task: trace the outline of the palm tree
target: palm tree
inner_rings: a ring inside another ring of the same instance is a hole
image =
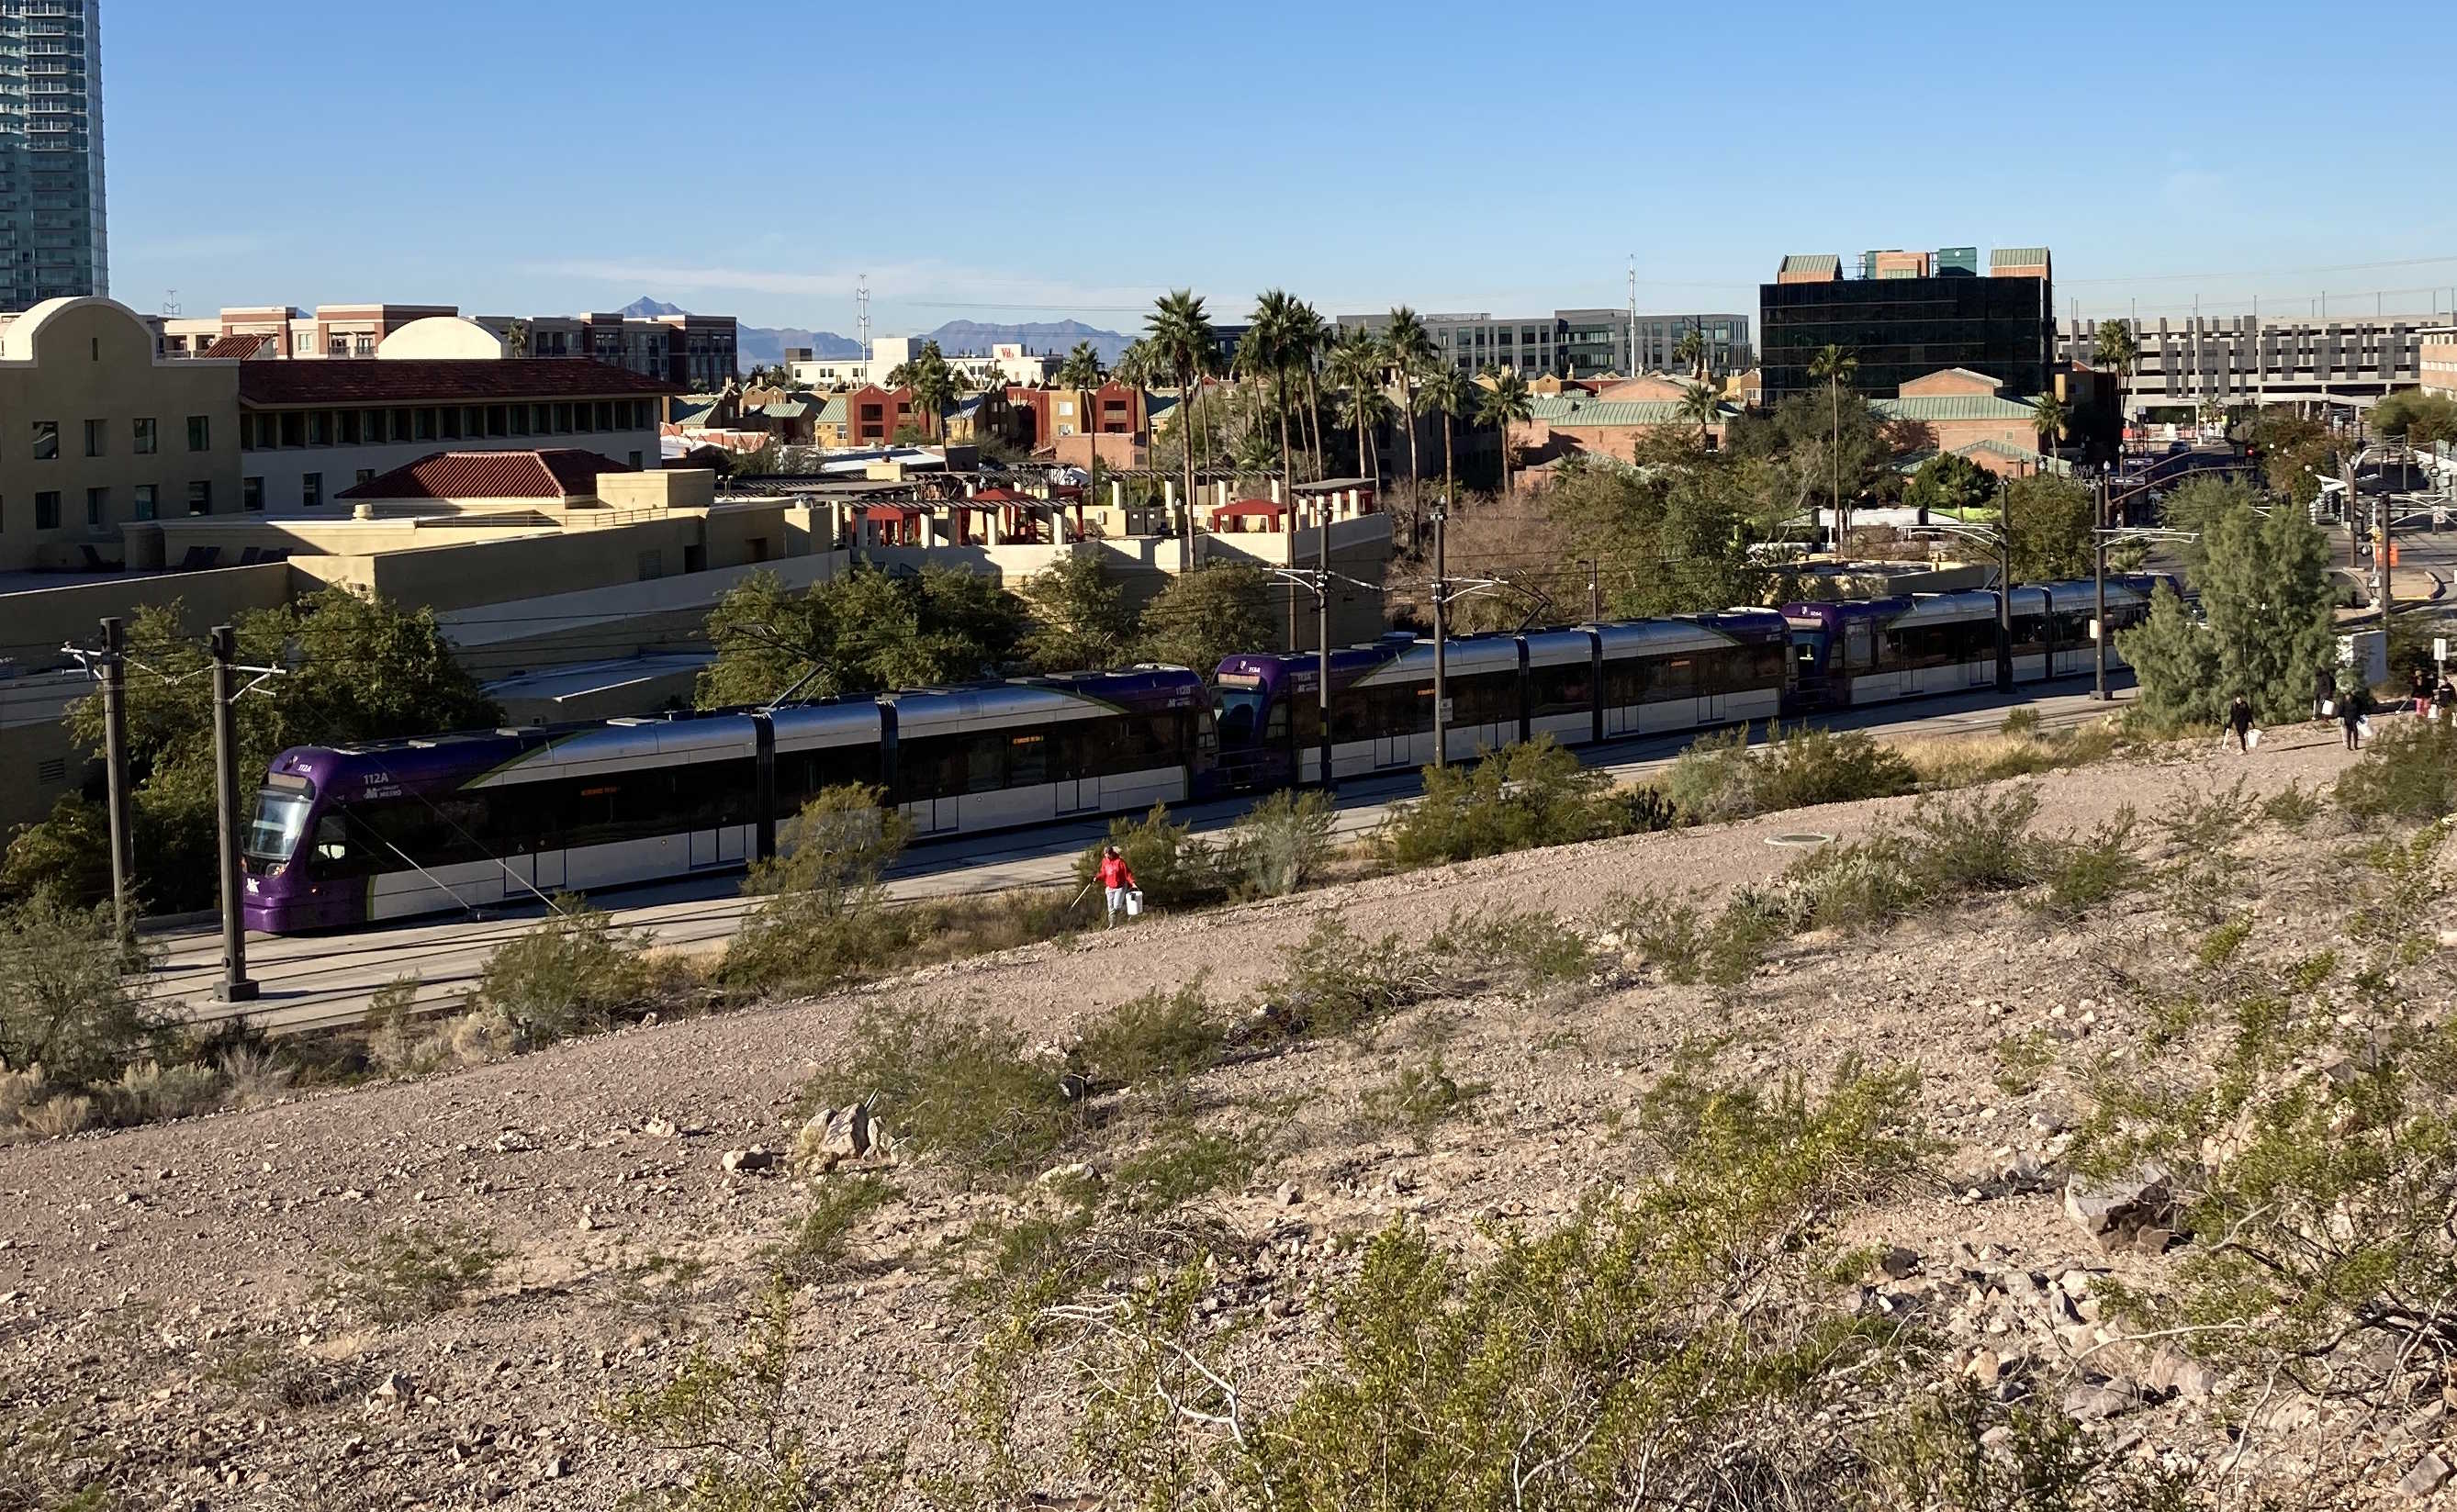
[[[1678,404],[1678,412],[1683,419],[1695,421],[1700,425],[1702,452],[1709,446],[1709,426],[1723,418],[1721,395],[1710,385],[1700,382],[1687,386]]]
[[[1840,557],[1847,536],[1847,528],[1841,501],[1841,479],[1842,460],[1839,433],[1839,389],[1856,374],[1857,358],[1850,350],[1829,343],[1813,354],[1807,369],[1811,381],[1828,381],[1832,409],[1832,453],[1831,460],[1836,552]]]
[[[1510,440],[1509,425],[1533,419],[1529,391],[1524,381],[1516,372],[1495,368],[1488,375],[1492,386],[1481,393],[1477,401],[1476,417],[1479,423],[1495,425],[1498,429],[1501,445],[1502,494],[1505,500],[1511,495]]]
[[[2070,424],[2071,416],[2067,405],[2061,398],[2052,392],[2039,395],[2031,404],[2032,425],[2041,438],[2039,449],[2043,458],[2054,454],[2055,444]]]
[[[1055,376],[1061,386],[1079,390],[1096,388],[1102,381],[1102,366],[1098,354],[1088,341],[1078,342],[1058,366]]]
[[[1200,380],[1212,363],[1217,350],[1216,339],[1201,299],[1188,290],[1174,290],[1156,301],[1154,310],[1146,324],[1158,366],[1177,376],[1181,386],[1179,424],[1185,483],[1187,532],[1190,540],[1196,489],[1193,425]]]
[[[910,388],[916,405],[937,420],[940,444],[945,445],[945,409],[957,392],[958,375],[946,361],[936,340],[925,342],[920,351],[890,371],[885,382],[889,389]]]
[[[1281,501],[1291,527],[1294,519],[1288,392],[1290,370],[1298,363],[1298,301],[1283,290],[1271,289],[1257,296],[1250,327],[1240,345],[1241,360],[1251,347],[1254,363],[1272,378],[1279,436]],[[1302,355],[1310,363],[1311,350]]]
[[[1439,358],[1432,338],[1420,318],[1407,305],[1393,307],[1382,341],[1384,354],[1401,388],[1400,413],[1408,419],[1412,549],[1421,545],[1423,508],[1414,496],[1418,492],[1420,476],[1415,425],[1414,385],[1418,375],[1426,371]]]
[[[1346,391],[1339,410],[1344,421],[1354,427],[1357,439],[1360,476],[1370,480],[1378,477],[1367,444],[1371,428],[1389,412],[1390,406],[1380,388],[1384,374],[1384,354],[1380,343],[1361,327],[1348,327],[1332,349],[1325,372],[1332,383]]]
[[[1455,492],[1454,426],[1456,418],[1471,407],[1478,391],[1466,373],[1456,365],[1442,364],[1428,372],[1414,400],[1419,412],[1439,412],[1443,417],[1444,444],[1444,508],[1451,505]]]
[[[1310,446],[1316,480],[1324,476],[1328,466],[1320,431],[1320,405],[1317,372],[1319,359],[1329,350],[1334,334],[1310,303],[1298,301],[1290,315],[1289,352],[1292,362],[1303,369],[1306,399],[1306,413],[1311,433]]]
[[[2120,385],[2128,377],[2138,358],[2138,343],[2130,323],[2120,319],[2110,319],[2100,322],[2094,334],[2094,362],[2116,371]]]
[[[1674,349],[1675,361],[1702,382],[1706,377],[1709,349],[1703,337],[1702,325],[1693,320],[1688,330],[1684,331]]]
[[[1150,388],[1158,365],[1151,345],[1146,339],[1138,338],[1129,342],[1111,368],[1111,378],[1122,384],[1141,390]]]

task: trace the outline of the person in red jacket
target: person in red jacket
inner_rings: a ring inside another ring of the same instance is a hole
[[[1112,926],[1125,907],[1126,891],[1137,886],[1130,869],[1115,845],[1105,846],[1096,878],[1105,890],[1107,913],[1107,923]]]

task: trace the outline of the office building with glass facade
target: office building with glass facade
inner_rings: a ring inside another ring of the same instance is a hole
[[[105,296],[109,294],[98,0],[0,0],[0,309],[22,310],[53,297]]]
[[[1967,270],[1976,261],[1967,248],[1940,254],[1868,254],[1859,262],[1870,277],[1842,278],[1839,259],[1828,256],[1786,259],[1776,281],[1761,284],[1760,331],[1763,393],[1765,404],[1820,386],[1808,370],[1815,354],[1830,345],[1848,351],[1858,362],[1853,383],[1864,394],[1893,395],[1905,383],[1945,369],[1961,368],[1991,376],[2014,395],[2042,392],[2050,383],[2054,356],[2053,284],[2045,248],[2007,249],[1992,254],[1986,277]]]
[[[1716,372],[1734,372],[1749,366],[1753,357],[1748,316],[1729,313],[1639,315],[1634,323],[1626,308],[1559,309],[1548,315],[1500,319],[1485,313],[1460,314],[1437,313],[1421,317],[1443,361],[1471,373],[1497,366],[1531,379],[1549,374],[1573,378],[1672,371],[1681,365],[1675,356],[1683,337],[1695,328],[1706,342],[1708,363]],[[1338,316],[1337,324],[1380,332],[1388,323],[1387,314]]]

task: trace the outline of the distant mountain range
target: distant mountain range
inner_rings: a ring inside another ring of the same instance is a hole
[[[921,340],[936,340],[947,353],[987,353],[996,343],[1018,342],[1036,352],[1067,353],[1079,342],[1089,342],[1105,363],[1114,362],[1132,337],[1068,319],[1057,321],[998,324],[959,320],[923,334]],[[744,324],[737,327],[738,364],[745,369],[782,362],[787,348],[809,347],[821,359],[857,358],[862,354],[857,341],[831,331],[786,327],[760,327]],[[621,310],[623,315],[643,318],[691,313],[681,307],[645,296]]]

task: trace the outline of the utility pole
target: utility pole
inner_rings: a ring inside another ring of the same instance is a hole
[[[1434,763],[1437,768],[1446,766],[1448,714],[1446,676],[1447,601],[1449,596],[1445,543],[1449,500],[1446,496],[1434,516],[1435,572],[1433,600],[1434,619],[1434,728],[1435,741]]]
[[[237,762],[233,675],[236,648],[234,628],[225,624],[211,631],[212,686],[218,820],[220,894],[225,970],[220,1001],[234,1003],[257,999],[258,986],[247,978],[241,897]]]
[[[2393,604],[2393,513],[2391,500],[2385,487],[2375,499],[2375,569],[2377,587],[2376,595],[2380,609],[2380,626],[2385,637],[2388,633]]]
[[[1996,643],[1996,688],[2000,694],[2011,694],[2014,687],[2011,632],[2010,601],[2013,589],[2011,549],[2012,542],[2010,507],[2000,516],[2000,563],[1999,611]]]
[[[2094,698],[2104,702],[2109,696],[2107,683],[2107,641],[2108,637],[2106,598],[2107,531],[2109,528],[2109,487],[2104,473],[2099,479],[2096,515],[2097,528],[2094,533],[2095,562],[2095,602],[2093,632],[2094,667]]]
[[[102,682],[105,753],[114,922],[117,935],[126,940],[134,927],[129,768],[125,723],[124,621],[114,616],[100,620],[103,645]]]
[[[1586,564],[1589,575],[1590,621],[1600,622],[1602,618],[1600,586],[1600,568],[1598,559],[1589,559]]]

